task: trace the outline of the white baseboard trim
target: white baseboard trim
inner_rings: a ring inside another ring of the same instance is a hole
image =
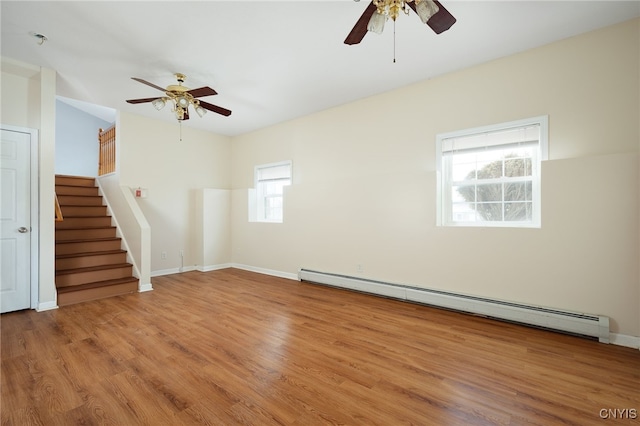
[[[247,265],[242,264],[232,263],[231,266],[233,268],[240,269],[252,272],[279,277],[282,278],[294,280],[298,281],[299,279],[297,273],[291,273],[279,271]]]
[[[640,349],[640,337],[620,334],[614,333],[610,333],[610,343],[616,345],[637,349]]]
[[[46,302],[38,303],[38,306],[36,307],[36,311],[39,312],[51,310],[58,309],[58,306],[56,301],[48,301],[50,302]]]
[[[223,269],[231,268],[233,264],[229,263],[225,263],[225,264],[212,265],[204,266],[198,266],[195,270],[202,272],[208,272]]]
[[[225,263],[223,264],[179,268],[151,271],[151,277],[154,277],[182,273],[196,270],[200,272],[208,272],[230,268],[234,268],[267,275],[299,281],[298,273],[291,273],[285,272],[242,264],[234,263]]]
[[[161,270],[151,271],[150,276],[153,277],[168,275],[176,274],[180,273],[193,271],[197,269],[193,266],[188,266],[190,267],[174,268]]]
[[[227,263],[223,264],[202,266],[179,268],[174,268],[161,270],[151,271],[151,277],[154,277],[182,273],[196,270],[200,272],[209,272],[222,269],[233,268],[239,269],[282,278],[294,280],[298,281],[299,279],[298,274],[285,272],[235,263]]]
[[[180,268],[170,268],[172,269],[167,269],[151,271],[150,274],[151,277],[155,277],[159,276],[170,275],[180,273]]]
[[[153,289],[153,288],[151,283],[148,283],[144,284],[140,283],[139,286],[139,292],[143,292],[152,291]]]

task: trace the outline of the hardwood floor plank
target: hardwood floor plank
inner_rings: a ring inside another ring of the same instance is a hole
[[[194,272],[153,278],[154,291],[83,303],[45,312],[23,311],[0,316],[2,352],[0,418],[3,426],[96,424],[113,425],[397,425],[600,425],[600,409],[640,409],[640,351],[409,303],[231,269],[206,273]],[[630,424],[638,419],[608,418],[605,424]]]

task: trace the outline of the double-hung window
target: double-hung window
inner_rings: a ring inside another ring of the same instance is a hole
[[[256,220],[260,222],[283,222],[283,203],[284,187],[291,184],[292,176],[292,165],[291,161],[282,162],[256,166],[255,170]]]
[[[540,165],[547,157],[548,116],[528,119],[438,135],[436,140],[439,177],[438,200],[438,224],[446,226],[478,226],[541,227]]]

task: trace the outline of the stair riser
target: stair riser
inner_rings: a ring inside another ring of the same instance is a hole
[[[84,187],[62,186],[56,186],[55,191],[58,196],[64,195],[68,195],[75,196],[73,195],[82,196],[99,196],[99,187]]]
[[[126,252],[119,253],[98,255],[79,256],[77,257],[57,259],[55,263],[55,267],[56,271],[89,267],[113,264],[126,263]]]
[[[74,177],[62,176],[55,176],[55,184],[58,185],[79,186],[84,187],[95,187],[95,179],[93,178]]]
[[[65,195],[58,195],[58,201],[61,206],[73,206],[71,205],[79,206],[99,206],[103,205],[103,200],[101,196],[87,196]]]
[[[70,217],[64,218],[64,220],[59,222],[55,222],[55,226],[56,230],[76,228],[93,228],[108,227],[112,225],[110,216],[106,216],[102,217],[83,217],[79,218],[75,217]]]
[[[83,239],[106,238],[111,238],[116,237],[116,230],[115,226],[110,228],[79,229],[60,229],[55,232],[55,238],[56,242],[63,241],[78,240]]]
[[[58,288],[79,285],[115,279],[130,277],[132,274],[132,267],[130,264],[129,266],[104,270],[75,273],[56,276],[56,287]]]
[[[63,218],[67,216],[81,216],[86,217],[105,216],[107,213],[107,206],[61,206]]]
[[[68,243],[58,243],[55,247],[55,255],[69,254],[90,253],[94,252],[118,250],[121,249],[121,243],[119,239],[116,240],[100,241],[72,242]]]
[[[114,286],[102,287],[91,289],[58,294],[57,302],[59,306],[64,306],[76,303],[93,300],[136,292],[138,288],[137,280],[133,282],[115,285]]]

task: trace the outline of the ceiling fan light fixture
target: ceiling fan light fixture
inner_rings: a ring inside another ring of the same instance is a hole
[[[439,7],[435,3],[433,0],[422,0],[420,1],[416,1],[416,12],[420,18],[422,22],[426,24],[429,19],[439,11]]]
[[[186,97],[182,96],[180,97],[178,97],[176,101],[179,106],[184,109],[188,108],[190,102],[189,101]]]
[[[166,102],[163,98],[159,98],[153,101],[152,100],[152,105],[153,105],[155,109],[159,111],[159,110],[163,109],[166,104]]]
[[[198,105],[196,105],[194,109],[195,109],[196,113],[201,117],[203,117],[207,112],[202,106]]]
[[[378,34],[382,34],[384,27],[385,22],[387,18],[387,15],[376,11],[371,17],[367,25],[367,30],[374,33]]]

